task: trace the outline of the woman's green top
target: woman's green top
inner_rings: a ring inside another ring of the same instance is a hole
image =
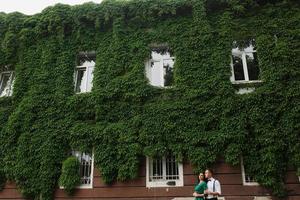
[[[196,185],[194,191],[198,193],[199,194],[204,194],[204,192],[207,188],[207,185],[205,181],[202,181],[202,182]],[[196,197],[195,200],[204,200],[204,197]]]

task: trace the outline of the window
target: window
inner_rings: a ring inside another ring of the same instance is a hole
[[[93,73],[95,65],[95,54],[93,53],[83,53],[79,55],[79,64],[76,68],[75,73],[75,92],[77,93],[81,93],[90,92],[93,86]]]
[[[236,83],[259,82],[259,68],[256,50],[255,44],[253,39],[252,43],[251,41],[248,46],[242,49],[238,47],[232,49],[232,56],[231,65],[232,71],[231,82]],[[234,45],[236,45],[236,42],[234,42]]]
[[[147,156],[147,165],[146,169],[147,171],[147,175],[146,186],[149,187],[164,187],[179,186],[183,186],[183,168],[182,163],[178,163],[175,158],[175,156],[164,156],[166,157],[158,158],[148,158]]]
[[[256,186],[260,184],[257,182],[256,181],[254,178],[254,177],[247,173],[247,167],[244,165],[243,160],[242,158],[241,161],[241,169],[242,173],[243,185],[250,186]]]
[[[80,162],[80,173],[79,171],[81,178],[81,185],[78,187],[83,188],[92,188],[93,178],[93,156],[90,156],[89,154],[77,151],[72,151],[72,155],[76,157],[77,157]]]
[[[145,72],[146,70],[146,76],[149,82],[152,86],[165,87],[173,86],[172,85],[174,81],[173,73],[173,69],[175,60],[175,57],[172,57],[170,51],[167,49],[156,49],[151,51],[151,58],[146,63],[146,67]]]
[[[0,97],[7,96],[11,96],[13,91],[14,75],[15,74],[11,71],[5,71],[1,73],[0,74]]]

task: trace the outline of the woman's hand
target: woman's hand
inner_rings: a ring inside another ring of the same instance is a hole
[[[194,192],[193,195],[195,197],[203,197],[205,195],[203,194],[199,194],[196,192]]]

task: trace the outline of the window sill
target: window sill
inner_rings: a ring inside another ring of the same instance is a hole
[[[0,98],[8,98],[13,96],[11,95],[2,95],[4,96],[0,96]]]
[[[249,183],[243,183],[243,186],[259,186],[260,184],[256,182],[253,182]]]
[[[253,93],[256,89],[256,88],[260,86],[263,82],[262,80],[255,80],[251,81],[231,81],[232,85],[236,90],[236,94],[248,94]]]
[[[88,185],[81,185],[75,188],[82,189],[92,189],[93,188],[92,184]]]
[[[253,80],[251,81],[232,81],[230,82],[234,85],[252,84],[256,84],[264,82],[261,80]]]
[[[85,92],[75,92],[75,96],[76,95],[84,94],[91,93],[91,91],[87,91]]]
[[[80,185],[75,188],[77,189],[92,189],[93,188],[92,184],[88,185]],[[64,190],[64,187],[63,186],[59,186],[59,190],[60,189]]]
[[[168,185],[167,182],[169,181],[158,182],[160,181],[154,182],[147,182],[146,187],[149,188],[161,188],[176,187],[183,187],[184,185],[182,181],[179,181],[177,180],[175,185]]]
[[[171,89],[175,87],[173,86],[161,86],[153,85],[149,84],[149,86],[150,86],[157,89],[162,89],[160,90],[165,89]]]

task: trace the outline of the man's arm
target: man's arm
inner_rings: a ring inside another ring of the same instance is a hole
[[[215,182],[215,192],[212,192],[209,194],[214,195],[221,195],[221,186],[219,181],[217,179]]]

